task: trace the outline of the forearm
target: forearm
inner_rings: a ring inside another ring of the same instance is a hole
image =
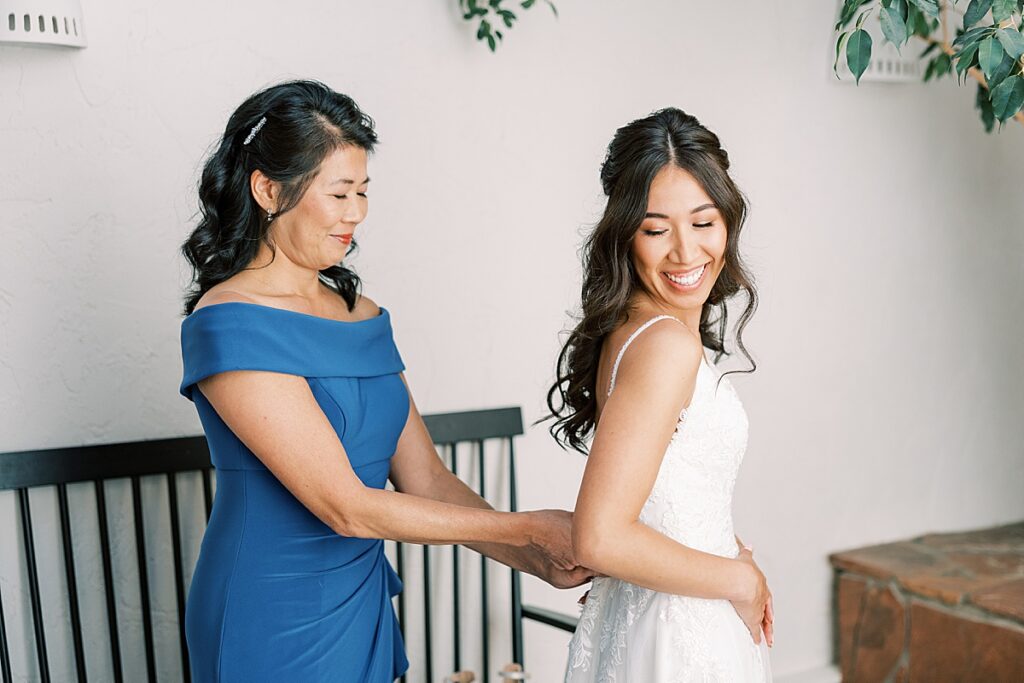
[[[485,543],[492,539],[501,538],[511,545],[528,545],[532,537],[532,523],[528,515],[494,511],[479,500],[473,501],[463,494],[455,501],[422,497],[391,491],[364,487],[354,499],[346,501],[345,509],[333,516],[338,521],[330,526],[343,535],[364,538],[380,538],[419,544],[467,544]]]
[[[661,592],[710,599],[745,600],[754,584],[750,567],[741,562],[691,548],[681,544],[658,532],[637,520],[619,529],[604,533],[603,539],[584,548],[577,548],[577,556],[583,564],[600,573]]]
[[[493,509],[490,504],[450,471],[446,469],[439,473],[424,491],[424,496],[431,499],[461,506],[489,510]],[[522,570],[529,570],[531,566],[531,558],[536,554],[523,547],[497,542],[480,541],[464,544],[469,548],[505,565]]]

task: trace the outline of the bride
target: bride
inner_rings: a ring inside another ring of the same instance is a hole
[[[747,301],[737,329],[737,344],[750,361],[741,334],[756,306],[756,293],[738,252],[738,240],[748,205],[728,174],[729,161],[716,136],[685,112],[669,107],[617,130],[600,173],[608,205],[584,248],[582,316],[559,356],[557,380],[547,397],[555,422],[550,431],[561,443],[586,453],[585,444],[593,436],[573,520],[573,543],[578,561],[600,574],[586,597],[579,624],[570,644],[566,683],[618,681],[623,683],[758,682],[771,681],[767,649],[773,642],[773,604],[766,580],[746,546],[734,534],[731,512],[732,492],[747,440],[747,417],[735,390],[704,354],[707,347],[718,359],[725,353],[726,301],[741,291]]]

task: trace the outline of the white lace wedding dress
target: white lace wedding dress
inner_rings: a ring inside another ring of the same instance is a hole
[[[729,601],[693,598],[658,592],[607,576],[594,580],[569,647],[565,683],[759,683],[772,681],[764,638],[758,647]],[[740,400],[727,378],[721,380],[710,364],[704,359],[697,374],[695,390],[689,407],[682,412],[650,494],[641,511],[640,521],[690,548],[731,558],[738,554],[731,513],[732,495],[737,473],[746,448],[748,421]],[[613,368],[609,392],[613,390],[619,362],[630,343],[651,324],[671,317],[662,315],[645,323],[624,343]]]

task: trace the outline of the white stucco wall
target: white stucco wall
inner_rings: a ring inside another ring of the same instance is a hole
[[[352,95],[377,121],[382,143],[371,163],[371,213],[360,232],[359,270],[367,293],[393,312],[396,333],[420,407],[426,412],[519,404],[529,422],[540,416],[566,314],[578,300],[578,244],[602,208],[597,167],[616,126],[670,104],[692,112],[721,136],[752,206],[745,244],[763,299],[746,339],[761,367],[753,376],[732,377],[751,417],[751,443],[736,494],[737,529],[755,549],[776,595],[775,672],[783,676],[824,665],[830,659],[828,552],[925,532],[995,524],[1024,517],[1024,388],[1024,225],[1020,187],[1024,131],[1013,122],[999,135],[985,135],[972,108],[974,91],[951,83],[848,86],[830,78],[832,3],[560,1],[558,21],[540,7],[526,14],[496,55],[488,54],[458,17],[457,3],[349,2],[334,0],[288,5],[258,1],[239,6],[193,2],[116,6],[84,2],[90,46],[79,51],[0,46],[0,451],[196,434],[200,430],[192,405],[178,396],[180,295],[187,274],[176,250],[190,229],[199,164],[234,106],[255,89],[285,77],[314,77]],[[519,442],[523,507],[572,507],[584,460],[556,448],[542,427],[535,427]],[[7,621],[13,637],[29,633],[18,573],[14,498],[0,493],[0,586],[16,614]],[[536,681],[559,678],[567,637],[530,626],[526,653]],[[579,591],[560,593],[528,580],[528,601],[571,612]],[[158,483],[149,483],[156,525],[167,506]],[[112,490],[112,514],[130,520],[128,498]],[[56,552],[56,533],[42,514],[43,552]],[[19,680],[33,679],[31,654],[15,659]],[[161,671],[175,672],[173,627]],[[157,585],[170,586],[171,568],[154,566]],[[184,504],[201,507],[199,491],[186,489]],[[55,625],[50,647],[70,648]]]

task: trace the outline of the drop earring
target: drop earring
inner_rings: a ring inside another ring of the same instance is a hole
[[[272,221],[274,217],[274,212],[268,208],[267,213],[267,221],[268,223]]]

